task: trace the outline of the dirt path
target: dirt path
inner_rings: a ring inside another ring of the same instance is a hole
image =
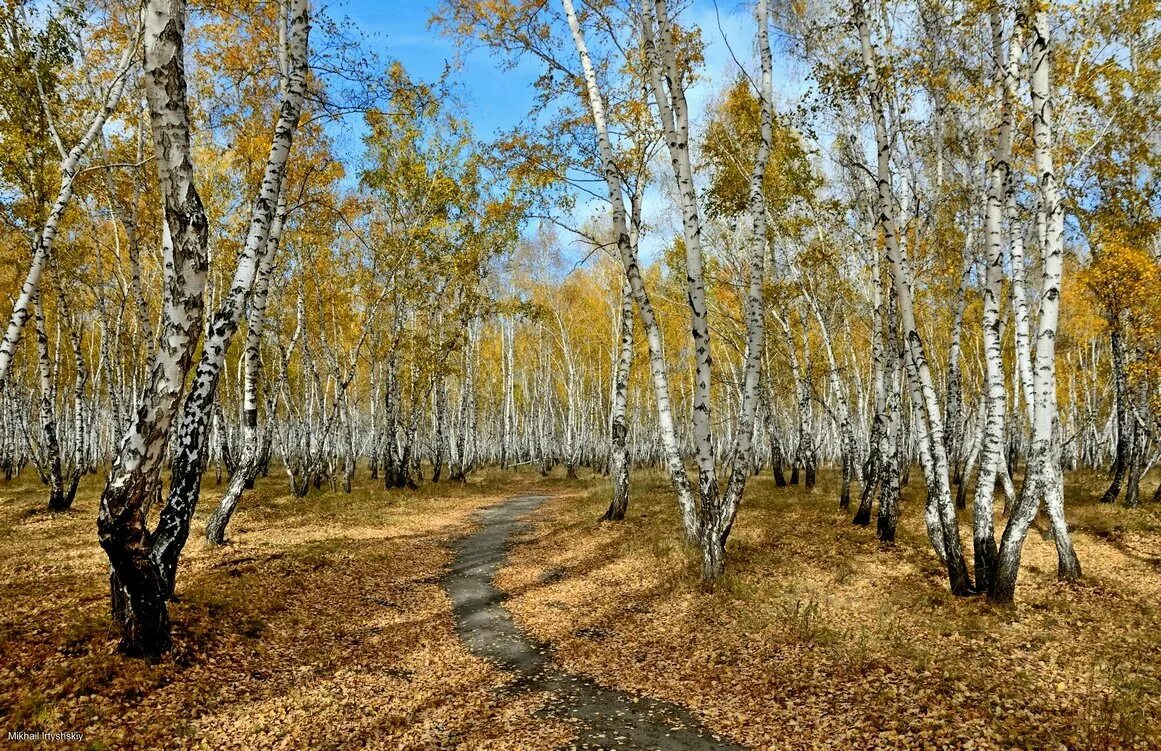
[[[740,748],[719,740],[680,707],[640,696],[604,688],[583,677],[569,674],[552,665],[547,646],[536,644],[521,631],[502,604],[505,596],[492,582],[506,559],[512,534],[522,526],[520,519],[548,499],[544,496],[515,497],[479,513],[483,528],[461,540],[456,547],[454,564],[444,583],[452,601],[457,632],[471,651],[519,674],[515,691],[546,691],[555,697],[544,711],[550,716],[574,722],[578,731],[575,747],[585,749],[699,751]]]

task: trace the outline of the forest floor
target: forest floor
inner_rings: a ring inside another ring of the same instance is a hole
[[[925,537],[914,491],[907,492],[898,545],[885,548],[836,509],[833,480],[825,473],[815,493],[753,480],[728,548],[728,574],[711,592],[698,584],[696,556],[677,541],[677,511],[660,475],[645,471],[634,474],[634,495],[625,524],[598,524],[610,491],[601,479],[573,481],[490,471],[468,485],[442,483],[414,491],[386,491],[365,478],[350,495],[329,491],[295,499],[280,478],[262,480],[240,505],[228,547],[210,548],[200,538],[204,516],[220,492],[210,477],[178,577],[179,601],[170,606],[176,649],[157,665],[120,657],[108,615],[106,561],[95,539],[98,477],[88,478],[72,511],[54,515],[44,510],[44,491],[30,471],[0,489],[0,731],[82,731],[80,748],[553,749],[576,743],[574,726],[541,712],[553,698],[537,687],[516,689],[520,676],[472,653],[461,640],[446,587],[462,539],[481,528],[481,510],[530,492],[550,496],[529,517],[495,583],[511,595],[504,605],[533,641],[550,645],[553,666],[619,692],[634,692],[683,707],[715,734],[753,748],[1161,748],[1161,509],[1099,506],[1099,476],[1069,477],[1068,511],[1086,577],[1073,586],[1056,582],[1052,542],[1031,534],[1014,611],[995,610],[980,598],[952,598]]]
[[[596,523],[608,504],[608,487],[595,488],[583,500],[558,498],[540,507],[532,530],[516,545],[497,583],[511,595],[506,605],[532,637],[553,645],[555,659],[563,668],[606,684],[682,704],[713,731],[754,749],[972,748],[1025,749],[1161,748],[1161,509],[1154,503],[1132,510],[1095,502],[1108,481],[1097,475],[1069,476],[1068,514],[1085,577],[1075,585],[1057,582],[1055,547],[1036,527],[1027,539],[1015,610],[996,609],[980,597],[955,598],[927,540],[917,488],[906,488],[897,545],[879,545],[873,528],[855,527],[838,507],[835,479],[825,473],[813,494],[799,487],[775,488],[769,477],[752,480],[728,544],[726,577],[710,592],[702,588],[697,555],[674,536],[680,524],[671,491],[659,473],[636,473],[628,517],[620,524]],[[971,527],[962,519],[965,543],[970,547]]]
[[[68,747],[95,749],[443,749],[553,749],[569,739],[569,726],[532,716],[542,693],[503,694],[513,676],[472,655],[457,637],[442,580],[452,559],[451,542],[472,530],[473,512],[525,489],[567,493],[563,483],[516,475],[464,484],[440,483],[415,491],[384,491],[375,481],[363,480],[351,495],[329,491],[293,498],[280,476],[264,480],[243,498],[230,530],[231,544],[214,550],[200,538],[210,506],[221,492],[209,477],[178,576],[178,601],[169,607],[176,649],[158,664],[120,657],[108,612],[107,560],[97,543],[95,524],[99,481],[90,477],[71,512],[55,515],[44,510],[45,492],[29,471],[0,491],[0,740],[11,731],[79,731],[86,740]]]

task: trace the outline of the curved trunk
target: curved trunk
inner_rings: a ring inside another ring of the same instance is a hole
[[[184,62],[185,0],[147,0],[143,15],[145,19],[144,81],[151,117],[156,162],[163,200],[162,249],[166,279],[164,309],[158,346],[140,406],[118,450],[100,504],[97,523],[100,542],[112,565],[110,581],[114,615],[122,630],[120,649],[130,654],[156,658],[170,647],[166,581],[152,556],[152,537],[146,525],[146,507],[160,487],[160,474],[171,425],[201,331],[203,295],[208,264],[208,222],[194,182]]]
[[[895,202],[891,185],[890,147],[879,83],[876,56],[873,50],[863,0],[854,0],[854,14],[859,33],[862,56],[868,79],[868,90],[877,143],[878,211],[898,305],[909,375],[914,379],[913,387],[923,408],[920,427],[921,457],[928,450],[931,458],[931,481],[928,485],[929,494],[934,503],[942,530],[950,588],[955,595],[968,595],[972,589],[963,555],[953,501],[951,497],[946,449],[943,442],[943,423],[933,378],[915,316],[909,265],[899,241],[895,217]]]
[[[641,274],[636,250],[631,243],[618,164],[609,135],[604,101],[582,31],[571,0],[561,0],[583,70],[590,111],[596,131],[602,172],[606,183],[614,233],[617,239],[617,247],[646,336],[650,358],[650,371],[656,399],[663,457],[676,494],[687,539],[696,539],[697,535],[692,489],[680,453],[673,419],[667,366],[664,357],[663,342],[659,326]]]
[[[178,558],[188,536],[190,522],[199,496],[202,476],[200,469],[205,451],[206,430],[226,354],[240,323],[245,302],[249,297],[274,223],[289,154],[301,114],[307,85],[310,19],[309,0],[290,0],[285,51],[289,60],[281,104],[258,194],[252,207],[248,233],[226,296],[210,323],[200,361],[184,404],[174,444],[169,495],[158,524],[153,545],[153,555],[165,578],[167,594],[172,594]]]
[[[1042,290],[1035,356],[1032,442],[1020,497],[1007,524],[1000,544],[995,580],[991,593],[992,600],[1003,605],[1013,603],[1023,544],[1043,498],[1047,503],[1058,553],[1058,577],[1065,579],[1079,578],[1081,572],[1063,516],[1063,478],[1059,464],[1057,432],[1055,349],[1063,271],[1063,207],[1059,195],[1052,154],[1053,147],[1048,18],[1038,11],[1031,22],[1032,41],[1030,55],[1034,151],[1040,191],[1040,222],[1044,228]]]

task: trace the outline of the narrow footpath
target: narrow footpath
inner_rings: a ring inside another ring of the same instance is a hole
[[[549,498],[543,496],[518,496],[478,513],[483,528],[457,542],[453,565],[444,582],[452,602],[457,633],[471,651],[519,675],[514,691],[544,691],[554,697],[544,711],[549,716],[566,720],[578,728],[574,748],[655,751],[713,751],[742,748],[721,740],[703,727],[686,711],[675,705],[599,686],[590,679],[565,672],[552,664],[549,647],[537,644],[521,631],[503,605],[505,595],[494,584],[495,576],[505,562],[512,535],[524,525],[521,520]]]

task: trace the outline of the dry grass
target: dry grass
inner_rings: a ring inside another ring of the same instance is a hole
[[[539,512],[536,529],[519,545],[501,579],[518,620],[536,636],[554,644],[560,662],[601,682],[685,704],[716,730],[755,748],[1159,748],[1161,739],[1161,510],[1152,505],[1133,510],[1095,504],[1104,478],[1095,475],[1069,477],[1069,514],[1086,577],[1074,586],[1056,581],[1053,543],[1034,530],[1026,546],[1015,610],[992,609],[982,598],[953,598],[924,534],[916,489],[908,489],[897,546],[880,546],[872,529],[856,528],[836,509],[834,480],[825,474],[814,495],[797,488],[777,489],[767,478],[752,481],[728,548],[728,575],[711,593],[700,587],[696,556],[676,539],[678,524],[673,497],[657,473],[635,474],[634,493],[626,523],[597,524],[608,498],[608,488],[596,487],[583,502],[556,499]]]
[[[41,485],[14,481],[0,491],[0,730],[81,730],[88,748],[549,749],[568,744],[570,729],[534,713],[545,697],[504,692],[509,676],[467,653],[455,636],[441,576],[450,559],[449,542],[470,529],[472,511],[509,495],[538,489],[555,494],[501,576],[518,619],[537,637],[552,642],[563,665],[612,686],[639,691],[690,707],[714,729],[753,747],[1161,748],[1161,508],[1129,510],[1093,503],[1103,477],[1069,477],[1069,510],[1086,579],[1073,587],[1056,582],[1053,544],[1032,533],[1015,611],[996,611],[981,600],[952,598],[925,538],[915,498],[909,492],[897,546],[884,548],[835,509],[829,475],[814,495],[754,480],[729,545],[729,575],[711,592],[700,587],[696,556],[676,540],[677,520],[670,492],[657,474],[639,473],[627,523],[596,524],[609,490],[598,482],[544,481],[532,474],[495,473],[465,487],[446,483],[413,492],[385,492],[366,480],[350,495],[326,492],[298,500],[277,480],[264,481],[242,501],[230,546],[217,550],[191,539],[179,577],[180,601],[171,607],[177,648],[157,666],[119,657],[107,615],[106,562],[95,540],[96,477],[89,479],[73,512],[49,514]],[[208,486],[194,533],[219,490]]]
[[[495,691],[510,678],[469,653],[457,640],[440,578],[450,559],[447,541],[469,530],[471,511],[541,482],[530,477],[505,475],[464,486],[445,483],[416,492],[386,492],[367,480],[350,495],[327,493],[294,499],[278,479],[265,480],[243,499],[227,548],[211,549],[200,539],[201,521],[221,491],[208,486],[177,582],[180,601],[171,606],[177,648],[157,666],[118,656],[107,610],[107,563],[96,542],[95,519],[99,480],[90,477],[71,513],[45,512],[42,486],[14,481],[0,490],[0,731],[83,731],[87,748],[257,748],[318,749],[555,748],[569,738],[568,727],[532,716],[540,696],[503,697]]]

